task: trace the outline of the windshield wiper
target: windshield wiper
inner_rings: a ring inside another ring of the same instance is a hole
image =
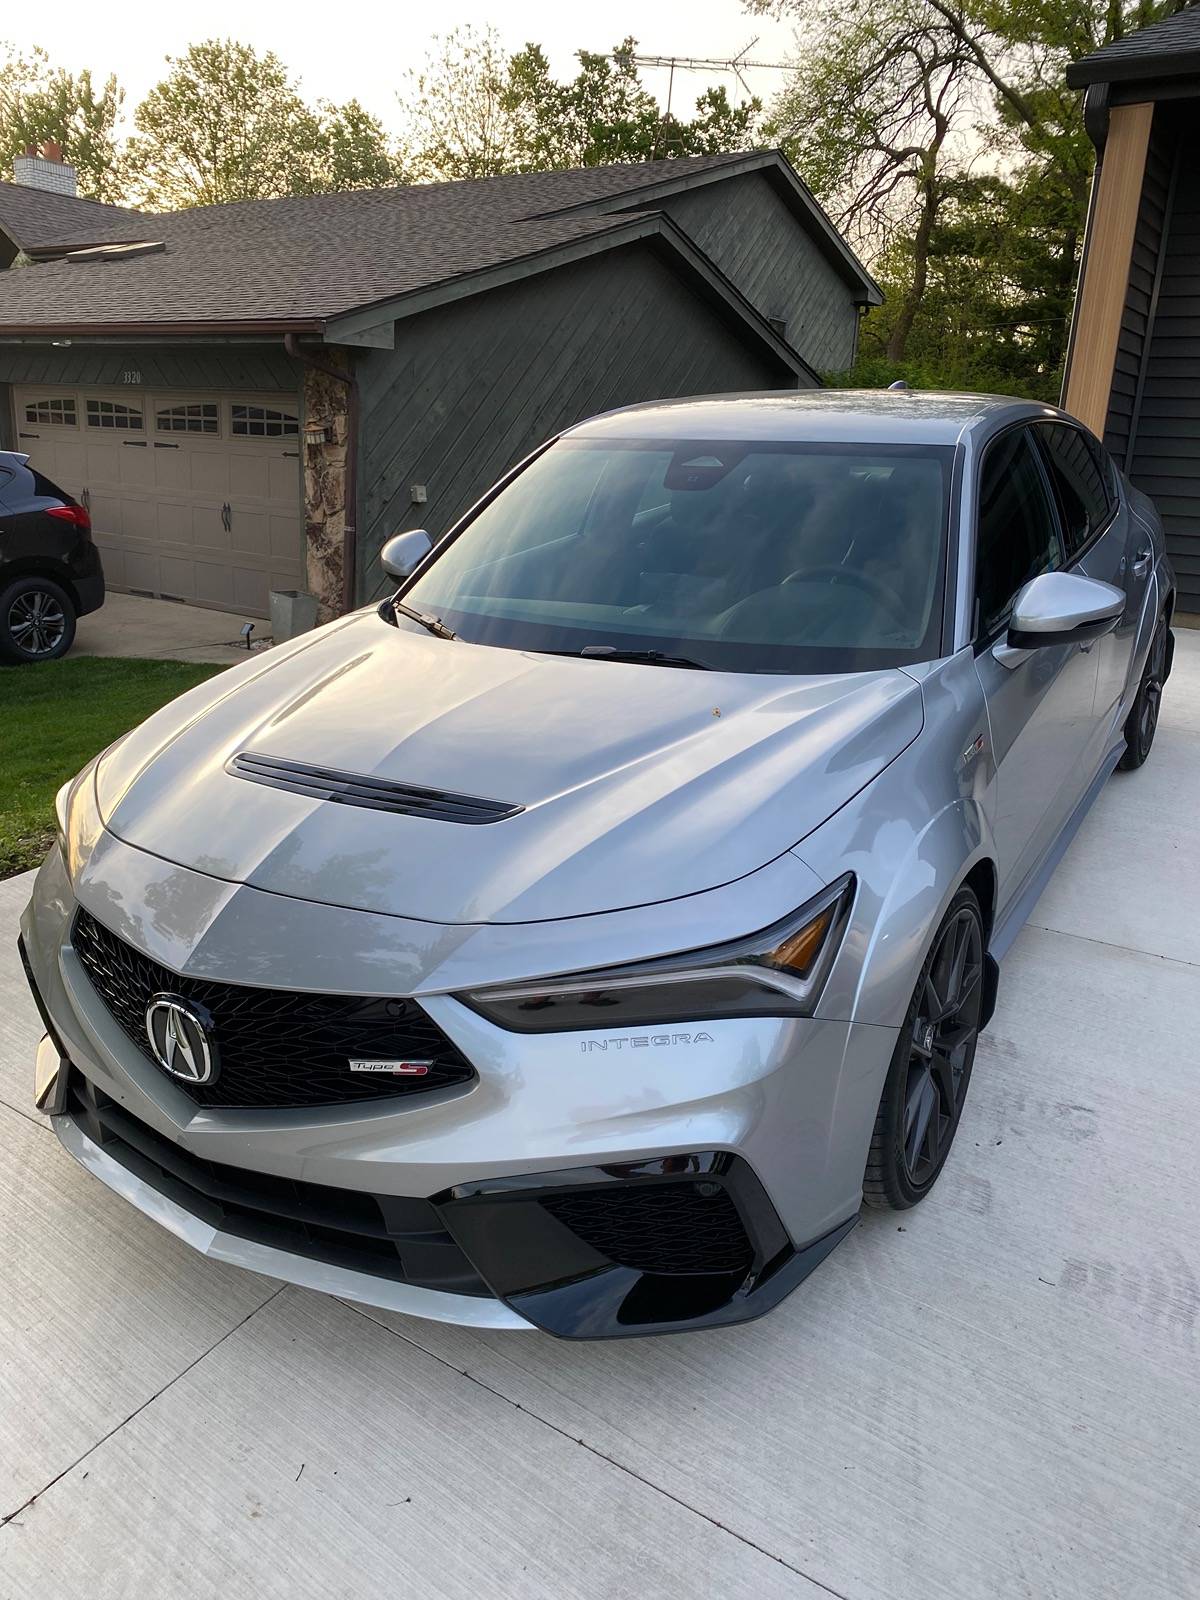
[[[419,611],[396,600],[391,600],[392,611],[399,613],[423,626],[426,630],[438,637],[450,640],[454,640],[460,637],[437,616]]]
[[[577,651],[539,652],[563,656],[576,656],[588,659],[640,663],[697,670],[714,670],[706,664],[693,658],[669,654],[658,650],[623,650],[616,647],[601,645],[588,645]]]

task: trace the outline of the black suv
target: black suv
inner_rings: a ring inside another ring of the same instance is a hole
[[[77,617],[100,607],[104,598],[104,578],[99,554],[92,540],[89,511],[28,464],[25,454],[0,451],[0,662],[24,662],[54,659],[66,653],[74,639]]]

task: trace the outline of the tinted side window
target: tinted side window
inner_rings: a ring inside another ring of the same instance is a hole
[[[1086,543],[1089,537],[1106,519],[1110,510],[1108,492],[1091,441],[1080,430],[1061,424],[1038,424],[1036,431],[1056,486],[1063,514],[1068,550],[1071,556]]]
[[[976,553],[976,637],[987,638],[1006,620],[1018,590],[1031,578],[1064,564],[1057,518],[1035,450],[1025,430],[1014,430],[994,443],[987,452],[981,475]]]
[[[62,489],[31,466],[29,470],[33,481],[33,493],[38,497],[58,499],[70,504],[71,497],[65,494]]]

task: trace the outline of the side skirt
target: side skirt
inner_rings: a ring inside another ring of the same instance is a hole
[[[1033,909],[1082,823],[1118,762],[1124,747],[1123,735],[1105,756],[1095,776],[1079,803],[1042,858],[1031,871],[1021,889],[994,929],[988,953],[997,963],[1002,961]]]

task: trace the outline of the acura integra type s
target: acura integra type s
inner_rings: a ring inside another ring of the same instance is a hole
[[[950,1151],[1005,951],[1102,783],[1147,758],[1171,661],[1174,585],[1158,516],[1085,429],[1050,406],[970,395],[825,392],[718,397],[617,411],[568,430],[515,469],[435,547],[421,529],[394,537],[382,553],[396,593],[195,688],[107,749],[59,794],[59,842],[40,870],[22,926],[25,963],[47,1029],[36,1059],[36,1096],[70,1154],[133,1204],[206,1254],[376,1306],[463,1323],[598,1338],[735,1323],[774,1307],[850,1232],[863,1205],[908,1208],[929,1193]]]

